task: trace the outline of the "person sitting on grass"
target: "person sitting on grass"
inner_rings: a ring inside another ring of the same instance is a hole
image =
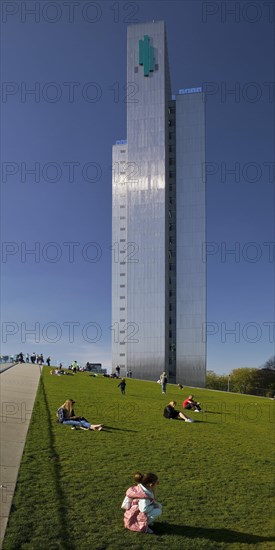
[[[201,412],[202,410],[200,406],[200,403],[193,400],[193,395],[189,395],[187,399],[184,400],[182,404],[183,408],[189,410],[193,410],[196,412]]]
[[[100,431],[104,428],[102,424],[90,424],[84,417],[76,416],[75,415],[73,408],[75,401],[71,399],[67,399],[60,407],[57,412],[58,421],[59,423],[72,426],[72,429],[76,429],[78,427],[84,430],[95,430]]]
[[[149,473],[143,474],[137,471],[134,475],[134,481],[138,484],[130,487],[126,492],[126,495],[122,503],[121,508],[125,510],[124,517],[124,527],[130,530],[149,534],[153,534],[153,532],[148,525],[152,525],[154,520],[162,514],[162,505],[155,500],[156,487],[158,484],[158,477],[153,473]]]
[[[176,401],[172,401],[164,408],[163,415],[164,417],[168,419],[182,419],[187,422],[193,422],[193,420],[189,418],[181,412],[175,409],[176,403]]]

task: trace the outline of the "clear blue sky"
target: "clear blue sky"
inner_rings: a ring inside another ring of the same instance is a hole
[[[274,101],[274,16],[271,3],[177,1],[91,2],[41,2],[18,2],[2,3],[1,22],[1,104],[2,122],[1,145],[1,320],[2,324],[1,353],[41,352],[67,365],[76,358],[81,365],[91,360],[111,366],[111,247],[111,148],[115,140],[126,138],[126,30],[128,24],[154,20],[166,20],[172,86],[174,93],[181,88],[204,86],[207,99],[207,231],[208,301],[208,368],[220,373],[244,366],[257,367],[274,354]],[[237,14],[226,13],[225,6],[237,5]],[[25,14],[24,4],[37,11]],[[36,175],[25,171],[36,167]],[[26,250],[35,250],[36,254],[26,254]]]

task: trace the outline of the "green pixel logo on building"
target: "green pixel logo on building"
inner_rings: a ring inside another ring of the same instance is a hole
[[[153,72],[155,68],[154,55],[154,50],[153,46],[150,46],[149,41],[149,37],[148,35],[144,35],[144,40],[139,40],[139,65],[142,65],[144,68],[144,77],[148,77],[150,72]]]

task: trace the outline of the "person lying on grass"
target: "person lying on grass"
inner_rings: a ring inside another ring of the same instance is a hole
[[[130,487],[126,492],[126,495],[122,503],[121,508],[125,510],[124,517],[124,527],[130,530],[149,534],[153,534],[153,532],[148,525],[153,525],[153,521],[162,514],[162,505],[155,500],[156,487],[159,483],[158,478],[154,473],[149,473],[143,474],[137,471],[134,475],[134,481],[138,484]]]
[[[59,375],[57,376],[68,374],[66,373],[62,370],[55,369],[51,369],[50,374],[51,375]]]
[[[84,430],[95,430],[100,431],[104,428],[102,424],[90,424],[84,417],[76,416],[75,415],[73,408],[75,401],[71,399],[67,399],[60,407],[57,412],[58,422],[67,425],[71,425],[72,429],[78,427]]]
[[[164,408],[163,415],[164,417],[168,419],[182,419],[187,422],[193,422],[193,420],[189,418],[181,412],[175,409],[176,403],[176,401],[172,401]]]
[[[201,412],[202,410],[200,406],[200,403],[193,400],[193,394],[189,395],[187,399],[184,400],[182,404],[183,408],[189,410],[193,410],[196,412]]]

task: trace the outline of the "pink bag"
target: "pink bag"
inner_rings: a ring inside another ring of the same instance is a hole
[[[124,527],[130,530],[135,531],[142,532],[146,532],[147,530],[148,525],[147,520],[147,516],[146,514],[139,511],[138,505],[138,501],[137,500],[137,504],[133,504],[130,510],[126,511],[124,515]]]
[[[146,532],[148,525],[148,520],[147,516],[144,512],[140,512],[139,507],[139,502],[140,498],[148,499],[148,495],[138,486],[134,486],[127,489],[126,496],[129,500],[129,508],[125,511],[124,516],[124,524],[125,528],[133,531],[142,532]]]

